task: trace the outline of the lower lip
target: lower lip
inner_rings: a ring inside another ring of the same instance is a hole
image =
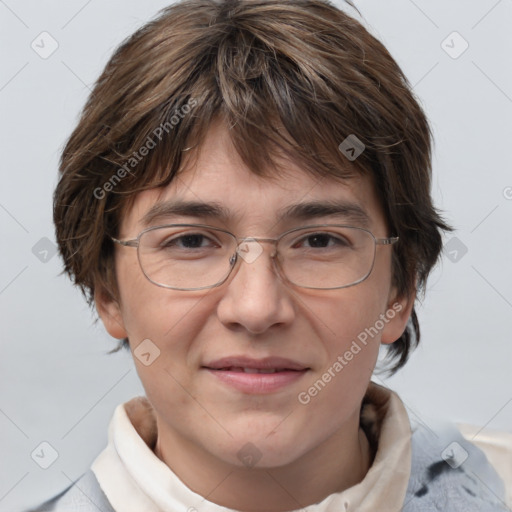
[[[307,370],[297,371],[290,370],[272,373],[249,373],[224,370],[216,370],[205,368],[212,374],[224,383],[229,385],[242,392],[252,394],[264,394],[274,392],[294,383],[303,377]]]

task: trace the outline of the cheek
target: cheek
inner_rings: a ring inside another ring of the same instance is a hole
[[[389,292],[389,274],[376,267],[369,278],[356,286],[316,295],[305,296],[303,314],[309,318],[309,324],[314,328],[317,339],[321,341],[325,354],[321,367],[315,374],[311,382],[324,378],[329,389],[324,397],[328,403],[331,399],[327,397],[332,393],[332,400],[357,390],[363,394],[374,370],[379,353],[382,331],[385,325],[381,319],[381,315],[386,312]]]
[[[169,337],[176,339],[181,339],[181,337],[173,336],[173,332],[186,328],[190,329],[191,325],[187,324],[187,317],[198,313],[202,309],[197,307],[206,294],[194,295],[160,287],[150,282],[141,271],[136,254],[131,254],[118,260],[117,265],[117,276],[121,301],[121,313],[132,347],[136,346],[142,340],[148,338],[153,340],[157,343],[162,343]]]
[[[208,302],[204,296],[191,296],[190,293],[184,294],[177,291],[159,288],[148,282],[149,287],[144,284],[136,289],[129,296],[125,295],[122,312],[132,349],[142,340],[148,338],[160,347],[162,355],[171,354],[174,359],[180,352],[193,346],[194,341],[207,322],[210,313]]]
[[[311,325],[315,325],[316,335],[321,342],[325,353],[322,363],[305,383],[297,400],[310,418],[309,423],[312,429],[327,435],[335,429],[340,427],[348,418],[357,413],[362,398],[372,376],[379,353],[380,343],[380,330],[373,329],[385,307],[383,299],[375,289],[374,285],[366,287],[362,283],[354,287],[336,291],[337,301],[331,297],[306,301]]]
[[[309,319],[310,325],[314,326],[318,339],[322,341],[330,354],[337,354],[349,348],[352,341],[363,338],[360,334],[365,332],[374,325],[386,308],[386,296],[378,292],[372,284],[364,282],[354,287],[338,290],[333,290],[320,297],[307,297],[303,298],[304,308],[304,313]]]
[[[179,409],[184,411],[195,407],[193,397],[195,393],[194,383],[191,379],[191,369],[199,363],[201,352],[198,340],[201,339],[201,331],[209,328],[209,316],[211,312],[211,305],[205,296],[193,296],[175,291],[159,288],[148,282],[148,287],[144,283],[139,287],[134,286],[130,294],[124,296],[123,314],[127,328],[128,336],[138,374],[149,399],[162,414]],[[144,357],[147,352],[151,355]]]
[[[158,366],[165,367],[176,367],[182,364],[190,346],[206,321],[208,315],[206,298],[208,294],[204,292],[193,294],[159,287],[150,282],[144,275],[140,269],[136,255],[131,254],[134,258],[119,258],[117,276],[121,301],[121,313],[123,322],[141,379],[148,373],[151,378],[154,372],[147,372],[144,364],[137,358],[138,352],[143,347],[142,342],[146,343],[153,352],[158,354]]]
[[[125,283],[122,305],[122,313],[130,345],[139,376],[149,397],[156,400],[172,401],[175,406],[183,403],[188,399],[181,391],[179,383],[190,389],[190,369],[198,364],[201,354],[200,338],[202,330],[210,330],[211,314],[211,299],[208,293],[202,292],[193,294],[157,287],[142,276],[142,279],[135,277]],[[141,357],[141,352],[145,354],[149,352],[151,357]]]

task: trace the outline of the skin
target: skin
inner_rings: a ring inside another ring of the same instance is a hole
[[[337,290],[305,290],[283,282],[277,276],[270,260],[271,246],[264,243],[264,252],[252,263],[242,262],[221,287],[200,291],[176,291],[155,286],[141,273],[135,248],[116,246],[116,274],[119,286],[119,301],[109,301],[104,294],[96,293],[97,309],[109,333],[116,338],[128,337],[132,350],[147,337],[161,350],[160,356],[148,367],[135,358],[137,370],[156,415],[158,436],[155,452],[189,488],[218,504],[241,511],[265,510],[270,512],[299,509],[361,482],[371,464],[368,442],[359,426],[359,409],[377,360],[380,343],[392,343],[402,335],[413,304],[413,297],[397,297],[391,278],[391,246],[378,246],[373,272],[359,285]],[[228,229],[239,237],[276,237],[284,231],[304,224],[344,223],[341,217],[325,217],[276,223],[276,211],[284,206],[310,200],[344,199],[361,205],[370,217],[369,227],[376,237],[390,236],[373,185],[361,176],[343,182],[309,176],[291,162],[286,163],[287,174],[275,181],[257,177],[246,168],[232,146],[225,126],[213,125],[196,159],[168,187],[140,192],[121,223],[120,239],[132,239],[143,229],[142,216],[157,202],[176,198],[220,203],[231,212],[226,221],[207,217],[173,216],[157,223],[204,223]],[[205,362],[232,355],[257,358],[280,356],[296,360],[311,369],[298,381],[270,395],[246,394],[227,386],[201,367]],[[396,302],[403,308],[306,406],[298,402],[298,394],[308,389],[349,347],[358,334],[374,324]],[[248,442],[255,446],[261,458],[254,467],[245,467],[236,455]]]

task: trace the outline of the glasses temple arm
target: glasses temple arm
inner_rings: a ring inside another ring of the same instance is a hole
[[[390,237],[388,238],[380,238],[376,239],[376,243],[380,245],[391,245],[399,241],[399,237]]]
[[[114,237],[110,237],[112,241],[121,245],[128,247],[137,247],[138,245],[138,241],[137,239],[127,240],[120,240]]]

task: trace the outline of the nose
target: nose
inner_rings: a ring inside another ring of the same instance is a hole
[[[218,305],[218,316],[222,323],[231,328],[244,329],[252,334],[262,334],[273,327],[289,325],[293,321],[295,314],[295,310],[291,292],[287,285],[280,279],[272,259],[275,254],[275,248],[273,244],[260,243],[254,239],[249,238],[242,241],[239,245],[237,251],[237,266],[228,280],[223,286],[223,295]]]

